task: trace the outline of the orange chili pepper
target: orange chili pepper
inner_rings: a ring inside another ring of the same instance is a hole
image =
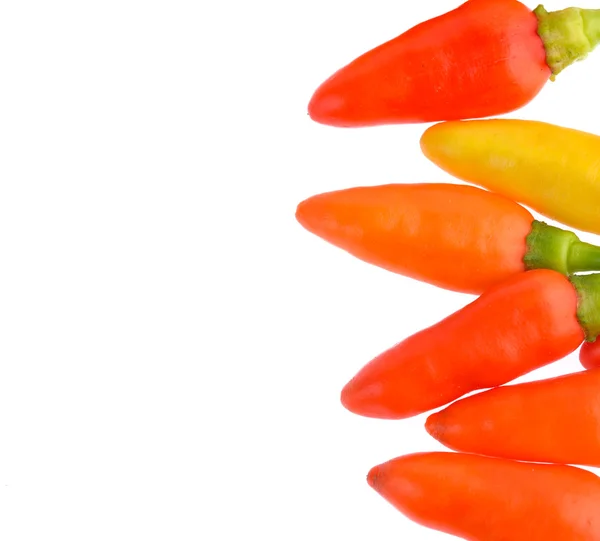
[[[556,378],[497,388],[455,402],[440,412],[434,413],[427,419],[426,428],[430,435],[451,449],[476,454],[527,461],[600,466],[600,368]]]
[[[398,458],[372,468],[367,477],[369,485],[391,504],[411,520],[421,525],[472,541],[600,541],[600,479],[590,472],[564,465],[532,464],[457,453],[421,453]]]
[[[371,187],[360,187],[320,194],[304,201],[297,207],[296,218],[306,229],[364,261],[397,273],[452,290],[471,293],[480,293],[514,274],[537,268],[549,268],[565,274],[600,269],[600,248],[580,241],[575,234],[534,220],[529,211],[508,198],[471,186],[448,184],[391,184]]]
[[[567,277],[550,270],[534,270],[516,275],[488,290],[473,302],[437,324],[406,339],[371,361],[344,388],[341,395],[342,404],[352,412],[369,417],[397,419],[413,416],[446,404],[472,391],[502,385],[526,373],[563,357],[576,349],[586,337],[592,341],[600,331],[600,306],[596,299],[600,293],[600,274]]]

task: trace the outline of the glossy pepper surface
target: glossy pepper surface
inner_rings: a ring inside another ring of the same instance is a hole
[[[479,293],[515,274],[537,268],[549,268],[565,274],[600,269],[600,248],[580,241],[574,233],[559,229],[534,220],[530,212],[508,198],[471,186],[448,184],[391,184],[379,186],[354,188],[321,194],[303,201],[297,208],[296,219],[308,230],[360,259],[391,271],[455,291]]]
[[[410,417],[444,405],[472,391],[489,388],[504,384],[522,375],[563,357],[575,350],[585,338],[593,340],[600,331],[600,274],[566,277],[552,270],[533,270],[516,275],[489,289],[467,306],[433,326],[411,336],[372,360],[343,388],[341,402],[350,412],[369,417],[396,419]]]
[[[600,466],[600,369],[595,369],[556,378],[497,388],[455,402],[440,412],[434,413],[427,419],[426,426],[428,432],[445,446],[458,451],[525,461]]]
[[[600,137],[584,132],[536,121],[504,119],[494,119],[441,123],[428,128],[421,138],[421,147],[425,156],[441,168],[456,177],[489,189],[526,205],[545,216],[581,230],[600,234],[600,170],[598,158],[600,154]]]
[[[471,541],[600,541],[600,479],[590,472],[564,465],[532,464],[457,453],[421,453],[398,458],[372,468],[367,477],[369,485],[408,518],[421,525]]]
[[[420,24],[361,56],[337,72],[319,87],[309,103],[308,111],[313,120],[333,126],[369,126],[381,124],[426,122],[492,116],[508,112],[524,106],[538,94],[548,80],[573,62],[583,58],[594,48],[600,39],[600,10],[571,8],[549,13],[540,5],[534,12],[516,0],[470,0],[454,10]]]

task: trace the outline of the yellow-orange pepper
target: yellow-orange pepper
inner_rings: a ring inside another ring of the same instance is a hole
[[[421,148],[426,157],[444,170],[456,177],[499,193],[524,204],[546,216],[578,229],[600,234],[600,136],[536,121],[495,119],[491,120],[456,121],[437,124],[426,130],[421,139]]]

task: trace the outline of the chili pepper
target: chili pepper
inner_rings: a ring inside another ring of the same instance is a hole
[[[435,325],[411,336],[372,360],[345,386],[341,394],[341,401],[348,410],[367,417],[398,419],[413,416],[444,405],[472,391],[489,388],[504,384],[522,375],[563,357],[575,350],[585,338],[593,341],[600,331],[600,274],[581,275],[568,278],[554,271],[541,269],[518,274],[489,289],[471,303]]]
[[[409,519],[423,526],[473,541],[600,541],[600,479],[591,472],[566,465],[534,464],[456,453],[420,453],[400,457],[372,468],[367,477],[368,484]]]
[[[355,127],[399,123],[415,123],[492,116],[518,109],[532,100],[549,80],[575,61],[585,58],[600,40],[600,10],[572,8],[549,13],[540,5],[534,12],[516,0],[471,0],[452,11],[422,23],[361,56],[334,74],[317,89],[309,104],[308,110],[312,120],[334,126]]]
[[[447,172],[468,182],[482,186],[526,205],[548,217],[582,230],[600,233],[600,169],[598,159],[600,152],[600,136],[536,121],[494,119],[486,120],[440,123],[427,129],[421,138],[421,147],[426,157]]]
[[[297,207],[296,218],[308,230],[360,259],[394,272],[452,290],[478,294],[514,274],[537,268],[549,268],[565,274],[600,269],[600,248],[580,241],[575,234],[535,221],[528,211],[516,203],[502,196],[470,186],[447,184],[393,184],[379,186],[354,188],[321,194],[305,200]]]
[[[426,428],[430,435],[449,448],[464,452],[525,461],[600,466],[600,368],[556,378],[497,388],[455,402],[442,411],[429,416],[426,422]]]
[[[585,342],[580,349],[579,354],[579,360],[583,367],[589,370],[596,368],[600,368],[600,340],[597,340],[593,342]]]

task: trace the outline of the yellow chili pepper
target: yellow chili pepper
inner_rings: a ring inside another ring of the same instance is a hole
[[[435,125],[426,130],[421,139],[421,148],[426,157],[447,172],[460,179],[486,188],[522,203],[548,217],[578,229],[600,234],[600,136],[536,121],[493,119],[486,120],[446,122]]]

